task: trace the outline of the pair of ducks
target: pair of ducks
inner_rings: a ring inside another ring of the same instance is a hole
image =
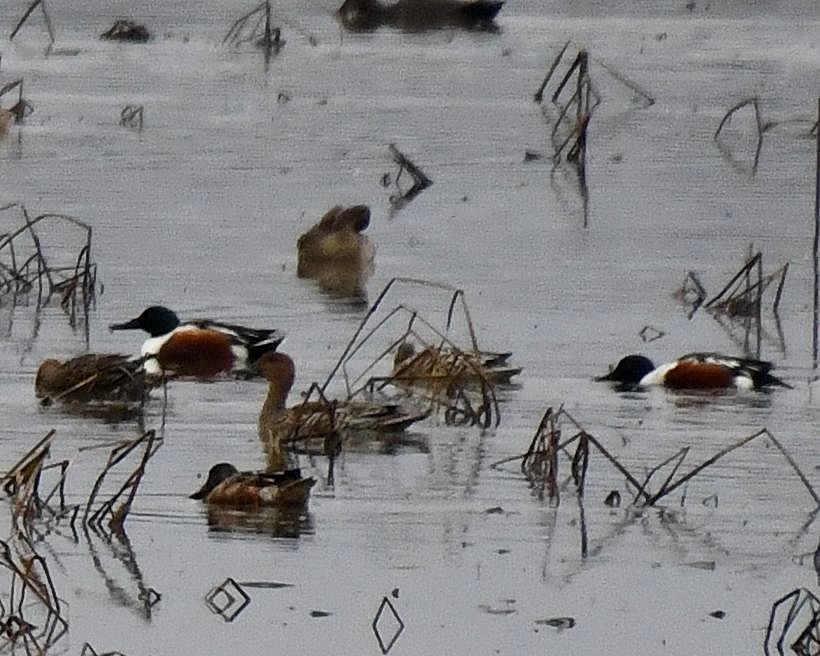
[[[411,413],[396,405],[384,405],[350,401],[316,402],[304,402],[288,409],[287,399],[295,378],[295,366],[293,360],[284,353],[271,352],[263,354],[257,363],[258,372],[268,381],[268,391],[258,419],[258,435],[266,450],[268,466],[265,472],[240,472],[230,463],[220,463],[211,468],[205,484],[191,496],[211,504],[238,507],[274,505],[305,505],[315,481],[312,477],[302,478],[299,468],[289,468],[283,444],[299,439],[322,440],[337,438],[347,430],[379,432],[399,432],[427,417],[429,413]]]
[[[126,403],[144,400],[148,390],[159,385],[164,377],[211,378],[222,374],[237,375],[252,375],[254,363],[265,353],[274,351],[285,337],[283,332],[273,329],[259,329],[205,319],[197,319],[182,323],[176,313],[163,306],[151,306],[134,319],[109,326],[112,331],[142,329],[150,335],[142,345],[140,358],[117,354],[86,354],[64,361],[49,358],[41,363],[35,379],[35,393],[44,405],[54,401],[73,403],[118,402]]]

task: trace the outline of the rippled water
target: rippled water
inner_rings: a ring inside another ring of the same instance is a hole
[[[77,654],[86,641],[101,651],[152,654],[299,649],[303,653],[381,653],[370,624],[385,594],[406,624],[391,654],[593,653],[604,643],[611,654],[759,653],[772,602],[795,587],[815,585],[807,554],[818,544],[812,499],[775,449],[758,439],[700,474],[661,511],[606,507],[603,498],[625,484],[600,455],[591,455],[584,507],[589,556],[581,558],[579,504],[568,485],[557,509],[537,499],[510,457],[524,453],[546,407],[562,405],[638,476],[687,445],[686,471],[736,439],[767,426],[817,483],[816,410],[811,364],[811,261],[814,143],[806,134],[817,109],[820,13],[814,2],[710,5],[658,2],[609,8],[598,2],[508,2],[499,16],[500,33],[340,34],[329,4],[285,3],[274,11],[287,43],[265,74],[259,53],[220,45],[231,22],[250,7],[238,2],[49,3],[57,34],[57,54],[45,58],[38,24],[27,25],[13,43],[0,40],[2,82],[21,77],[35,113],[0,144],[0,203],[23,202],[32,213],[65,212],[93,225],[93,253],[104,288],[85,328],[72,330],[60,308],[0,305],[0,370],[4,402],[2,468],[7,468],[51,428],[58,429],[52,457],[70,459],[68,502],[83,503],[108,453],[99,446],[137,434],[133,422],[114,426],[37,407],[32,374],[42,358],[92,351],[137,351],[142,337],[105,328],[159,301],[187,316],[203,315],[283,329],[298,368],[297,389],[325,379],[364,315],[362,309],[327,297],[294,275],[297,236],[334,204],[369,203],[377,255],[370,300],[396,275],[440,281],[464,289],[481,346],[512,351],[523,371],[518,389],[504,391],[501,426],[488,432],[427,419],[398,444],[361,446],[342,453],[331,489],[321,458],[301,463],[318,479],[308,517],[231,518],[245,529],[231,532],[187,497],[212,463],[227,459],[247,468],[262,466],[254,425],[265,387],[255,381],[172,385],[162,447],[150,463],[126,527],[137,569],[127,569],[99,537],[52,532],[39,545],[67,607],[68,633],[54,648]],[[791,263],[780,312],[781,340],[772,314],[763,313],[762,353],[796,389],[706,398],[653,391],[623,395],[591,380],[626,352],[642,351],[659,360],[693,350],[740,351],[741,346],[703,310],[690,319],[672,295],[692,269],[714,295],[740,266],[750,244],[763,251],[766,271]],[[603,99],[590,125],[588,228],[572,183],[550,174],[549,159],[525,162],[524,151],[547,152],[548,125],[532,95],[565,40],[590,49],[593,80]],[[754,94],[769,122],[756,175],[742,130],[749,116],[733,121],[737,164],[726,161],[711,137],[726,109]],[[396,143],[435,183],[396,214],[381,176],[395,172],[386,145]],[[240,582],[280,582],[291,587],[248,587],[252,602],[229,624],[207,610],[202,596],[228,576]],[[404,302],[441,321],[448,297],[428,288],[404,284],[387,296],[385,308]],[[142,21],[158,36],[148,45],[111,44],[95,38],[121,15]],[[636,82],[657,100],[644,110],[598,61]],[[135,102],[146,108],[142,133],[118,126],[120,109]],[[140,584],[163,595],[147,619],[138,597]],[[21,2],[0,19],[0,33],[8,35],[25,7]],[[647,324],[665,332],[663,338],[645,345],[638,333]],[[145,427],[160,428],[160,399],[150,405]],[[559,630],[538,620],[575,617],[575,627]]]

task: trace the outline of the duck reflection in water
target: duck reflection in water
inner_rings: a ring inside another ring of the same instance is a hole
[[[218,533],[244,532],[253,533],[279,538],[297,538],[303,535],[313,534],[315,530],[313,517],[305,507],[266,507],[256,508],[251,511],[208,505],[207,510],[207,522],[209,530]]]

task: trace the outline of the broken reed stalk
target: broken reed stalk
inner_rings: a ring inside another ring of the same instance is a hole
[[[558,439],[561,433],[556,427],[552,407],[548,407],[541,419],[527,451],[524,455],[521,462],[521,471],[531,484],[538,487],[539,497],[543,498],[544,489],[546,488],[550,499],[556,505],[560,504],[559,489],[557,482],[558,456]]]
[[[448,306],[444,331],[451,331],[455,320],[456,308],[460,305],[473,352],[477,357],[480,353],[475,331],[464,291],[443,283],[411,278],[395,277],[387,283],[362,319],[324,383],[319,388],[323,394],[338,371],[342,370],[349,399],[366,389],[372,390],[378,381],[381,389],[395,381],[394,377],[371,377],[359,388],[353,391],[352,386],[356,385],[386,356],[412,333],[415,321],[421,323],[441,340],[438,346],[428,346],[440,352],[446,345],[452,351],[447,355],[453,358],[450,362],[453,371],[464,369],[471,371],[478,383],[482,399],[477,409],[460,385],[445,405],[449,408],[444,418],[455,423],[470,423],[488,427],[493,424],[498,425],[500,421],[500,411],[493,385],[470,357],[470,351],[463,351],[445,334],[413,310],[401,304],[390,310],[387,314],[365,333],[366,327],[389,293],[397,283],[423,286],[452,292]],[[351,381],[346,366],[350,359],[392,318],[400,312],[407,312],[410,316],[407,327],[401,337],[394,340],[355,380]],[[430,399],[436,404],[441,404],[441,398]],[[441,382],[446,382],[446,375],[442,375]]]
[[[105,514],[109,514],[109,528],[116,532],[121,531],[148,461],[162,444],[162,438],[156,438],[155,430],[149,430],[139,437],[122,443],[112,449],[105,467],[96,480],[87,502],[83,517],[83,522],[100,525]],[[120,463],[139,446],[144,447],[140,461],[117,492],[107,500],[92,514],[91,509],[106,477],[113,467]],[[112,509],[114,505],[122,495],[127,493],[126,499],[122,502],[117,510]]]
[[[639,492],[644,493],[647,489],[650,481],[654,475],[656,473],[670,463],[675,462],[671,471],[661,486],[661,490],[668,484],[677,472],[689,452],[690,448],[687,446],[682,448],[670,457],[651,468],[645,477]]]
[[[414,163],[395,146],[396,145],[392,143],[388,146],[393,159],[399,166],[399,171],[396,175],[394,180],[398,193],[396,197],[391,197],[390,202],[395,207],[400,207],[411,200],[425,189],[432,185],[433,181]],[[402,192],[399,184],[400,177],[406,170],[413,180],[413,183],[407,191]]]
[[[61,514],[66,510],[65,495],[65,483],[67,470],[70,463],[67,459],[62,461],[41,467],[41,471],[45,471],[49,469],[60,468],[60,473],[58,479],[49,492],[43,496],[40,502],[43,508],[50,508],[49,504],[53,496],[59,492],[59,512],[54,514]]]
[[[417,319],[443,340],[455,346],[450,340],[429,322],[414,311],[400,303],[395,307],[361,338],[365,328],[384,300],[393,287],[400,284],[415,285],[448,291],[454,295],[461,290],[447,284],[421,279],[406,277],[393,277],[385,285],[360,322],[342,353],[321,388],[323,393],[341,367],[344,371],[344,366],[363,346],[370,339],[394,316],[403,311],[411,313],[410,326]],[[466,318],[468,329],[474,349],[478,352],[478,346],[471,318],[468,311]],[[353,395],[350,390],[350,386],[358,383],[375,364],[375,362],[348,385],[348,397]],[[377,362],[402,341],[400,337],[378,357]],[[452,314],[448,309],[447,329],[451,326]],[[463,304],[466,308],[466,300],[462,293]],[[345,371],[345,379],[347,383],[348,378]],[[452,299],[449,308],[453,307]]]
[[[566,452],[567,447],[573,442],[582,438],[592,444],[601,455],[603,455],[636,491],[636,497],[641,497],[646,500],[650,497],[646,491],[642,490],[642,485],[592,434],[583,429],[577,421],[565,410],[561,409],[559,416],[565,416],[578,429],[577,433],[560,444],[559,448]]]
[[[782,656],[787,650],[786,641],[790,641],[789,650],[800,656],[809,656],[816,653],[816,648],[820,641],[820,600],[810,591],[805,588],[797,588],[774,602],[772,606],[764,640],[764,656],[771,656],[774,652],[770,651],[770,647],[775,629],[774,625],[780,607],[788,603],[788,608],[775,644],[776,653]],[[802,622],[802,628],[797,639],[792,638],[792,628],[798,621]],[[808,613],[802,612],[808,606]]]
[[[621,73],[615,70],[598,58],[592,58],[594,62],[606,71],[611,76],[616,80],[628,88],[643,99],[642,108],[647,108],[655,104],[655,99],[645,90],[635,82],[629,79]]]
[[[778,440],[765,427],[758,431],[721,450],[705,461],[688,472],[673,483],[664,484],[659,491],[648,499],[647,505],[652,505],[665,496],[687,482],[703,470],[721,458],[757,438],[763,436],[768,437],[771,442],[781,453],[794,470],[814,501],[816,508],[820,506],[820,499],[808,480],[794,460]]]
[[[641,499],[641,505],[651,506],[690,480],[702,471],[726,455],[759,437],[764,436],[775,446],[792,468],[814,501],[816,510],[820,509],[820,498],[799,466],[781,443],[765,428],[743,438],[721,450],[676,480],[672,480],[676,475],[689,451],[689,447],[683,448],[651,469],[643,482],[639,482],[617,459],[608,452],[594,436],[586,432],[562,406],[554,416],[550,407],[545,414],[530,448],[522,458],[522,471],[526,475],[524,459],[530,459],[541,430],[547,421],[554,427],[563,415],[580,431],[557,446],[567,454],[567,447],[577,439],[582,450],[571,456],[574,478],[579,488],[579,494],[583,495],[583,482],[586,471],[589,445],[594,446],[621,474],[636,491],[634,505]],[[670,463],[675,463],[671,472],[666,478],[657,492],[653,494],[648,491],[648,484],[653,475]],[[578,463],[583,463],[583,476],[578,476],[579,468]]]
[[[32,519],[38,516],[43,503],[39,500],[38,487],[43,463],[50,450],[56,432],[53,428],[26,454],[15,464],[3,478],[5,482],[3,489],[8,495],[13,497],[12,519],[18,530],[26,536],[30,533]]]
[[[34,0],[24,13],[16,25],[9,37],[9,41],[13,40],[23,25],[39,5],[41,9],[49,38],[50,42],[46,52],[49,53],[56,39],[52,23],[44,0]]]
[[[144,105],[136,105],[128,104],[121,110],[120,121],[120,125],[124,127],[135,128],[138,132],[142,132],[144,124]]]
[[[236,20],[226,34],[222,41],[223,45],[227,43],[236,46],[254,39],[258,28],[264,18],[266,22],[265,32],[265,36],[270,36],[270,7],[269,0],[262,0],[262,2],[251,10]],[[248,36],[244,36],[244,28],[253,17],[257,20],[252,29],[247,32]]]
[[[768,129],[769,125],[764,122],[761,116],[758,97],[751,97],[741,101],[728,110],[720,122],[713,136],[713,140],[717,142],[724,127],[731,119],[734,114],[744,107],[751,104],[753,106],[755,119],[757,139],[755,153],[752,168],[752,173],[756,172],[759,162],[760,154],[762,149],[763,137],[764,132]]]
[[[704,307],[707,309],[714,305],[734,286],[736,282],[744,276],[747,276],[747,286],[748,284],[748,276],[752,268],[759,263],[762,257],[762,253],[758,252],[753,257],[749,258],[743,266],[721,290],[711,299],[705,303]]]
[[[534,101],[540,104],[543,99],[543,93],[553,74],[563,57],[571,41],[567,40],[558,55],[554,59],[550,67],[548,72],[540,86],[534,95]]]
[[[34,549],[30,541],[24,536],[18,534],[17,538],[21,540],[28,553],[18,563],[14,558],[8,541],[0,540],[0,564],[12,572],[12,586],[10,603],[12,607],[16,607],[19,617],[23,617],[26,593],[29,589],[45,607],[62,621],[60,600],[56,592],[55,586],[46,562]],[[18,578],[23,585],[22,591],[17,592],[15,583]],[[35,568],[36,564],[39,568],[39,574]],[[19,593],[19,599],[14,599]]]
[[[779,281],[775,294],[772,307],[773,313],[777,314],[779,310],[779,306],[789,267],[789,263],[787,262],[781,267]],[[778,273],[776,272],[770,275],[775,275]]]
[[[95,297],[96,273],[96,265],[91,262],[91,248],[92,230],[90,226],[73,217],[62,214],[47,213],[31,218],[25,206],[17,202],[0,207],[0,211],[19,209],[25,224],[12,232],[0,235],[0,253],[7,248],[11,261],[11,267],[2,264],[2,269],[8,277],[2,281],[6,291],[29,291],[37,282],[38,300],[38,308],[50,300],[55,293],[60,293],[63,308],[71,311],[72,320],[76,312],[76,295],[78,291],[82,293],[82,306],[86,316]],[[40,236],[35,228],[38,224],[57,220],[66,221],[85,231],[85,242],[72,266],[49,266],[42,247]],[[22,263],[18,263],[15,248],[15,239],[28,232],[35,252]],[[37,274],[32,278],[28,270],[33,262],[37,265]],[[43,277],[48,281],[47,290],[43,290]],[[63,277],[66,272],[71,274],[67,277]]]
[[[694,271],[689,270],[686,275],[683,284],[676,294],[683,302],[689,304],[691,308],[687,315],[687,319],[691,319],[696,311],[702,306],[707,297],[705,289]],[[690,292],[694,293],[694,299],[689,298]]]
[[[813,258],[813,336],[812,340],[813,368],[816,372],[818,365],[818,320],[820,316],[820,265],[818,261],[820,246],[820,129],[817,129],[816,135],[815,208],[814,215]],[[820,125],[820,98],[818,98],[818,125]]]
[[[581,556],[584,560],[588,554],[588,535],[585,516],[584,493],[584,485],[589,457],[589,436],[582,432],[579,437],[578,445],[573,456],[571,469],[577,492],[576,497],[578,503],[579,513],[579,526],[581,545]]]
[[[587,132],[592,110],[598,104],[593,105],[591,99],[593,92],[588,70],[589,58],[586,50],[581,48],[550,99],[553,103],[560,106],[561,110],[551,132],[551,140],[553,144],[553,165],[557,166],[566,151],[566,160],[574,164],[578,180],[584,215],[584,227],[588,227],[589,203],[589,192],[586,177],[586,154]],[[566,116],[573,107],[575,111],[575,117],[569,132],[562,142],[558,142],[556,138],[559,128],[564,124]],[[569,100],[562,105],[557,101],[576,72],[575,89]]]

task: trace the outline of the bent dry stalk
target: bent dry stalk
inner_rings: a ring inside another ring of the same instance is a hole
[[[410,393],[434,410],[444,409],[445,420],[458,424],[468,424],[486,427],[497,426],[500,421],[500,410],[495,391],[496,384],[490,375],[494,370],[481,364],[485,352],[479,348],[464,291],[445,284],[410,278],[393,278],[383,289],[362,320],[321,388],[323,392],[338,372],[342,372],[349,400],[360,395],[368,396],[385,392],[388,387]],[[449,294],[445,321],[437,325],[401,302],[381,315],[377,314],[389,293],[404,285],[419,286]],[[399,346],[406,343],[415,344],[434,359],[429,370],[410,373],[406,369],[391,365],[391,375],[371,375],[377,367],[386,363]],[[375,354],[357,375],[352,376],[349,368],[352,362],[366,347]],[[461,348],[455,341],[455,326],[457,322],[467,334],[469,347]],[[506,357],[510,354],[492,354]]]

